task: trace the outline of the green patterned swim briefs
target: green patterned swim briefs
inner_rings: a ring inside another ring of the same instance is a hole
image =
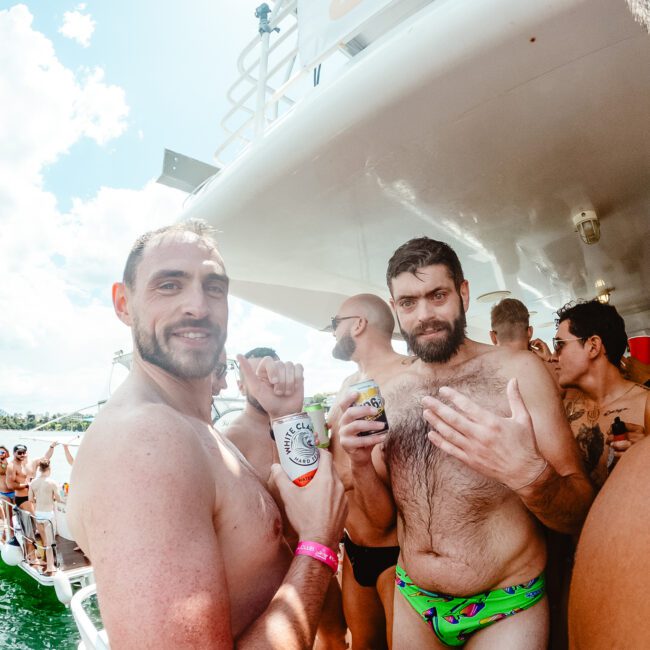
[[[396,584],[402,595],[432,629],[441,642],[448,646],[463,646],[471,634],[500,620],[529,608],[542,599],[545,593],[545,577],[543,572],[536,578],[523,584],[492,590],[468,597],[459,597],[427,591],[415,586],[401,566],[396,566]]]

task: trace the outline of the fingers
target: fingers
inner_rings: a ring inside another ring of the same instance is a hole
[[[481,437],[481,430],[477,423],[483,425],[492,425],[496,419],[494,415],[479,407],[472,401],[457,391],[448,387],[442,387],[439,392],[440,396],[449,400],[456,408],[446,405],[438,399],[430,396],[423,398],[421,402],[424,409],[430,410],[440,419],[464,434],[470,433],[478,437]]]
[[[461,433],[457,431],[440,418],[432,411],[426,408],[423,412],[423,417],[433,428],[433,433],[437,434],[438,437],[455,446],[465,451],[468,447],[469,440]]]
[[[519,422],[530,422],[530,414],[524,402],[519,390],[518,381],[516,378],[511,378],[508,382],[506,392],[511,412],[512,417]]]
[[[457,447],[443,438],[440,434],[435,431],[429,431],[427,435],[429,439],[433,444],[444,452],[458,459],[467,464],[469,464],[469,457],[463,450]]]

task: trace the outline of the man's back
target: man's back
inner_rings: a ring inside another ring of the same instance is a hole
[[[37,511],[45,512],[53,509],[55,496],[57,489],[56,483],[52,479],[41,476],[33,480],[30,484],[30,489],[34,495],[35,507]]]

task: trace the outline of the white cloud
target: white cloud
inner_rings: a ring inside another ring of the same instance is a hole
[[[75,11],[66,11],[63,16],[63,23],[58,31],[65,37],[74,40],[84,47],[88,47],[95,28],[96,24],[90,15],[81,13],[86,8],[86,4],[80,4]]]
[[[84,70],[78,77],[57,59],[51,40],[32,28],[32,16],[25,5],[16,5],[10,9],[0,11],[0,103],[3,109],[0,124],[0,180],[14,175],[19,182],[36,183],[43,167],[55,161],[82,137],[89,137],[100,145],[120,135],[127,129],[126,119],[129,111],[123,89],[104,82],[103,69]]]
[[[144,231],[174,221],[180,211],[183,194],[151,182],[138,190],[103,187],[89,200],[74,199],[68,212],[60,212],[55,195],[42,189],[42,172],[82,138],[87,137],[102,145],[124,133],[128,111],[122,89],[106,83],[102,70],[86,70],[77,76],[59,62],[51,42],[32,28],[32,15],[23,4],[0,12],[0,209],[0,273],[5,279],[0,286],[0,407],[10,412],[72,410],[106,397],[113,353],[118,349],[131,350],[131,333],[114,315],[110,298],[111,283],[119,278],[132,241]],[[307,394],[336,389],[355,366],[331,359],[332,337],[232,298],[227,348],[230,355],[261,345],[276,347],[282,358],[305,364]]]

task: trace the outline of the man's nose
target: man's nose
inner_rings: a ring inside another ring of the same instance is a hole
[[[201,284],[192,284],[187,286],[184,292],[183,312],[187,315],[193,316],[198,319],[205,317],[208,313],[208,302],[206,294]]]
[[[434,309],[427,300],[418,300],[416,305],[415,314],[417,318],[420,322],[425,322],[431,319],[435,314]]]

